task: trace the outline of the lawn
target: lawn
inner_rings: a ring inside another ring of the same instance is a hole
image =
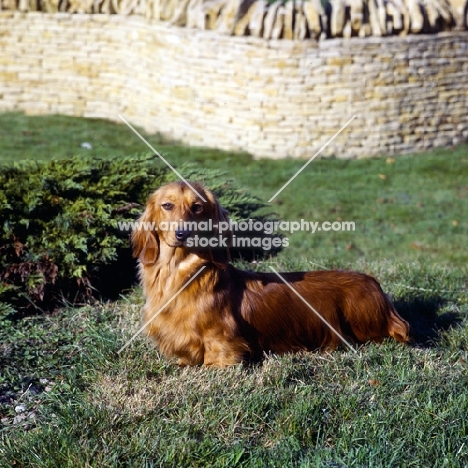
[[[468,371],[468,268],[468,144],[421,154],[348,161],[325,159],[316,160],[273,201],[270,208],[284,220],[355,221],[355,232],[288,233],[290,245],[278,255],[253,264],[238,262],[243,268],[292,270],[339,267],[359,270],[375,275],[393,296],[398,309],[412,324],[414,341],[409,347],[391,342],[362,345],[357,354],[345,349],[330,353],[267,357],[261,365],[223,370],[177,367],[160,355],[145,338],[139,337],[121,354],[116,353],[138,328],[142,299],[139,287],[125,293],[119,301],[59,309],[51,313],[18,318],[0,315],[0,466],[75,467],[151,466],[276,467],[463,467],[468,465]],[[0,163],[10,164],[19,159],[61,159],[82,154],[104,157],[146,152],[147,148],[125,125],[66,117],[26,117],[20,114],[4,114],[0,116]],[[249,155],[186,147],[146,133],[147,140],[176,168],[188,160],[205,168],[223,170],[232,182],[267,201],[302,167],[304,160],[254,161]],[[80,146],[89,142],[91,149]]]

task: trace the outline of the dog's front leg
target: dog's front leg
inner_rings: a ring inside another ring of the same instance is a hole
[[[211,338],[205,341],[204,366],[209,366],[222,368],[239,364],[245,361],[246,356],[250,351],[246,342],[242,339],[224,340],[220,340],[215,338]]]

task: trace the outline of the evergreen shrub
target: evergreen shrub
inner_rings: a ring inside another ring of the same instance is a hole
[[[177,178],[154,154],[100,159],[82,156],[64,160],[54,160],[46,162],[21,162],[0,167],[0,304],[0,315],[16,309],[33,307],[38,310],[49,309],[60,303],[86,303],[94,297],[114,298],[135,281],[136,265],[130,250],[130,233],[119,230],[119,222],[135,220],[143,210],[148,195],[158,187]],[[271,219],[270,215],[256,216],[256,212],[265,206],[262,202],[241,190],[236,190],[219,171],[205,170],[189,165],[178,168],[187,180],[203,182],[215,193],[234,219]],[[251,256],[265,252],[254,250],[234,252],[234,256]]]

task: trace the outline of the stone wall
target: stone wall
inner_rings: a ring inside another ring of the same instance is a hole
[[[120,120],[118,114],[149,131],[157,131],[192,145],[248,151],[259,157],[311,157],[353,115],[357,116],[347,129],[329,144],[323,153],[340,157],[362,157],[380,154],[395,154],[454,144],[468,139],[468,35],[466,31],[404,37],[333,39],[325,41],[296,41],[224,36],[212,31],[190,30],[153,22],[136,16],[27,13],[1,12],[0,17],[0,111],[21,110],[31,114],[48,114],[53,113]]]

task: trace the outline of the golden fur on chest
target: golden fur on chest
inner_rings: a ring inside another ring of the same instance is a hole
[[[236,323],[232,316],[217,304],[214,295],[210,293],[210,286],[216,282],[217,271],[209,268],[202,272],[196,282],[190,284],[184,288],[185,284],[202,268],[202,264],[193,262],[191,271],[187,270],[186,265],[181,265],[173,272],[170,280],[166,281],[166,268],[159,269],[151,275],[143,275],[146,279],[153,278],[145,285],[145,290],[149,289],[152,293],[146,295],[147,299],[143,312],[143,323],[148,323],[146,328],[148,335],[154,339],[160,351],[168,357],[178,358],[178,363],[182,365],[193,365],[200,364],[225,366],[241,362],[249,351],[248,345],[238,332]],[[200,292],[208,290],[208,294]]]

